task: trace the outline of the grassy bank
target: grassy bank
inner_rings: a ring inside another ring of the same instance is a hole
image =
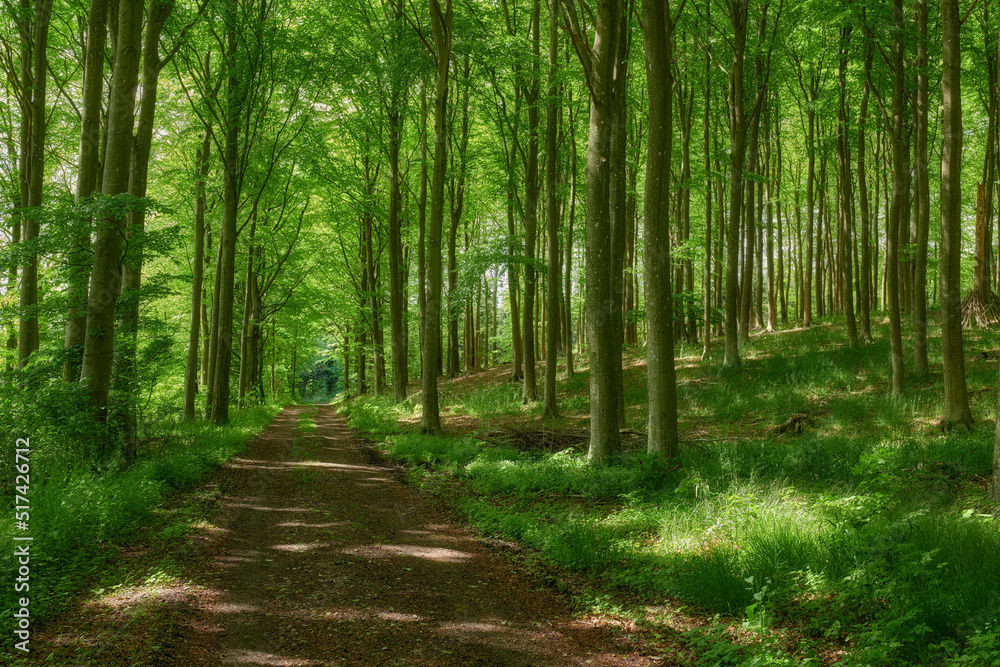
[[[451,499],[467,518],[485,532],[524,543],[550,563],[585,574],[593,586],[587,602],[595,609],[615,608],[655,627],[671,628],[670,612],[683,606],[707,621],[701,628],[683,630],[689,663],[702,665],[837,664],[849,665],[1000,664],[1000,531],[984,487],[991,468],[996,387],[996,336],[972,332],[966,340],[968,376],[977,430],[945,433],[936,428],[941,399],[939,347],[931,344],[932,377],[911,381],[901,400],[888,395],[889,345],[883,341],[855,351],[845,348],[840,327],[823,326],[762,336],[745,350],[740,372],[721,372],[719,360],[702,361],[681,345],[678,372],[683,467],[679,472],[644,454],[641,435],[627,438],[625,453],[606,467],[590,467],[585,460],[586,374],[560,381],[561,420],[542,425],[538,405],[522,404],[517,386],[466,378],[444,385],[446,437],[430,437],[417,433],[418,406],[392,406],[383,399],[354,399],[345,405],[353,425],[379,439],[388,454],[412,463],[414,483]],[[643,365],[633,363],[626,372],[627,427],[638,432],[645,424]]]
[[[72,458],[59,452],[61,445],[31,434],[31,456],[30,515],[26,532],[18,529],[12,512],[0,516],[0,538],[7,545],[13,544],[13,536],[31,535],[29,592],[17,592],[7,585],[0,594],[0,635],[13,638],[14,614],[19,597],[28,597],[32,626],[51,618],[78,590],[115,557],[115,546],[149,522],[170,493],[190,487],[245,447],[248,440],[268,424],[281,407],[274,405],[235,412],[229,425],[220,428],[204,422],[177,425],[163,430],[164,436],[148,443],[136,464],[119,473],[116,466],[100,469],[88,463],[71,464]],[[8,574],[18,571],[12,548],[0,553],[0,569]],[[185,528],[182,524],[163,526],[164,537],[178,536]],[[0,656],[11,648],[12,641],[5,641]],[[63,468],[51,463],[62,462]]]

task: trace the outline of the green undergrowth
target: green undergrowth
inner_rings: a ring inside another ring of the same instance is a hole
[[[109,546],[120,542],[149,521],[165,498],[174,491],[190,487],[244,448],[249,438],[260,431],[280,409],[276,404],[234,412],[229,425],[221,427],[202,422],[179,424],[164,430],[167,434],[141,453],[139,460],[123,471],[113,460],[100,467],[90,464],[81,464],[60,469],[48,468],[48,462],[57,456],[31,457],[30,515],[27,531],[17,530],[11,512],[0,517],[0,539],[10,546],[14,535],[31,535],[29,592],[16,592],[6,584],[0,594],[0,635],[13,637],[15,602],[22,597],[28,597],[32,626],[49,618],[90,578],[106,567],[114,552]],[[0,571],[12,573],[18,570],[11,548],[0,554]],[[44,453],[56,446],[33,434],[31,438],[32,452]]]
[[[683,635],[696,665],[864,665],[1000,665],[1000,527],[984,490],[992,466],[993,424],[944,433],[935,427],[941,402],[939,345],[931,338],[931,378],[908,378],[911,387],[899,400],[888,395],[888,344],[879,342],[858,350],[847,349],[837,325],[757,337],[745,351],[742,371],[722,371],[718,361],[686,358],[678,362],[683,467],[678,471],[665,461],[629,451],[603,466],[589,465],[582,450],[543,451],[477,439],[475,429],[443,437],[424,435],[396,420],[413,417],[413,406],[393,407],[388,399],[355,399],[345,408],[355,428],[377,434],[387,454],[412,464],[412,483],[448,499],[482,531],[527,545],[549,563],[586,574],[599,592],[629,591],[652,605],[682,601],[712,621]],[[983,421],[994,418],[997,362],[989,360],[998,343],[994,334],[970,332],[966,345],[974,416]],[[446,409],[486,420],[514,407],[514,398],[492,401],[497,410],[469,408],[455,391]],[[560,406],[565,412],[586,397],[585,380],[560,381]],[[480,406],[488,396],[511,396],[516,388],[474,388],[469,404]],[[643,398],[633,397],[629,423],[644,418]],[[777,428],[793,416],[802,427],[784,431]]]

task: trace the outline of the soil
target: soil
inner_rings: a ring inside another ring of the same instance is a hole
[[[293,406],[285,409],[242,455],[232,460],[209,481],[218,510],[204,521],[183,551],[181,573],[89,597],[47,626],[37,638],[33,659],[59,665],[258,665],[281,666],[348,665],[644,666],[669,664],[627,629],[603,619],[577,617],[567,596],[542,583],[536,572],[450,521],[443,510],[400,482],[394,471],[356,441],[346,423],[331,406]],[[157,559],[155,543],[124,556],[147,564]],[[316,428],[299,428],[309,416]]]

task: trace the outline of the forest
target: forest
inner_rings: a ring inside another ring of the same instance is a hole
[[[1000,395],[1000,7],[991,0],[355,0],[19,0],[0,7],[0,328],[1,535],[0,662],[67,664],[198,664],[173,610],[122,602],[123,591],[187,585],[215,510],[225,514],[233,466],[283,437],[296,482],[269,473],[259,497],[337,484],[321,444],[340,442],[368,465],[396,467],[407,488],[486,540],[511,545],[550,591],[572,599],[572,612],[616,628],[635,661],[598,652],[598,664],[759,665],[994,665],[1000,663]],[[399,663],[324,658],[318,642],[308,660],[284,646],[208,664],[417,664],[412,655],[391,651]],[[129,656],[85,636],[68,610],[97,604],[109,627],[131,628]],[[430,664],[582,664],[539,652],[514,663],[470,653],[472,642],[437,652]]]

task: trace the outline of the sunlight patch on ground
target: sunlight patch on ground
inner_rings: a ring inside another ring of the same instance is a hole
[[[347,522],[310,523],[294,521],[290,521],[286,522],[282,522],[275,525],[278,528],[304,528],[329,529],[346,526]]]
[[[426,547],[413,545],[376,545],[343,549],[339,552],[348,555],[369,558],[388,558],[396,556],[408,556],[437,562],[460,563],[471,559],[471,555],[464,552],[445,548]]]
[[[238,508],[249,509],[257,511],[278,512],[289,512],[312,513],[318,512],[319,510],[312,508],[290,507],[283,508],[262,506],[257,504],[241,503],[227,503],[228,506]]]
[[[217,603],[208,603],[203,605],[205,610],[211,613],[228,614],[259,613],[263,610],[257,605],[233,603],[229,602],[219,602]]]
[[[379,617],[384,620],[395,622],[417,622],[422,620],[422,617],[416,614],[412,614],[382,611],[375,614]]]
[[[403,555],[435,561],[456,563],[466,561],[470,559],[471,555],[465,552],[444,548],[440,548],[404,545],[387,545],[382,548],[388,551]]]
[[[328,542],[315,542],[313,543],[285,544],[279,545],[274,545],[270,548],[277,550],[287,552],[304,552],[323,547],[328,546]]]
[[[107,608],[113,610],[135,613],[143,603],[176,599],[185,597],[185,587],[175,579],[171,579],[168,586],[166,581],[154,581],[138,586],[122,587],[116,590],[106,592],[101,589],[97,591],[99,597],[87,605]]]
[[[244,665],[262,665],[280,667],[305,667],[311,665],[318,665],[322,664],[320,661],[287,657],[265,652],[248,650],[231,650],[223,657],[224,663]]]
[[[335,463],[309,460],[311,461],[299,461],[283,463],[281,466],[286,468],[309,467],[350,470],[371,471],[370,466]]]
[[[496,633],[506,632],[507,628],[498,623],[476,622],[450,622],[440,624],[439,630],[447,634],[483,633],[487,632]]]

